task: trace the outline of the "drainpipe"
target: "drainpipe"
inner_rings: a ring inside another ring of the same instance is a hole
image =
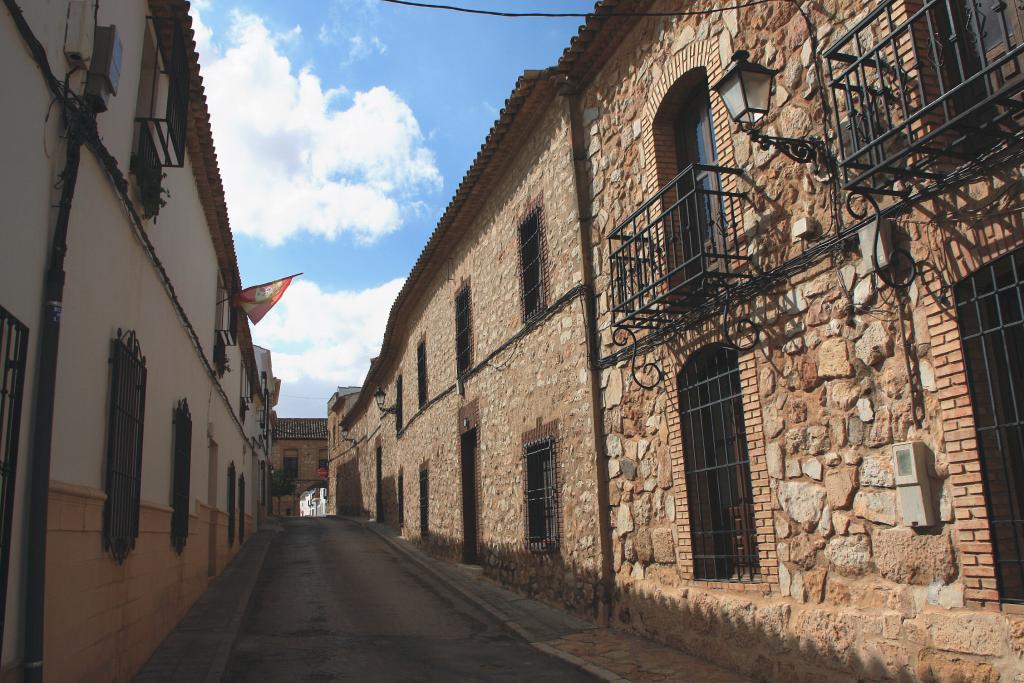
[[[53,422],[62,304],[65,279],[64,262],[67,249],[67,236],[73,198],[76,186],[82,142],[76,111],[68,128],[65,167],[60,176],[61,193],[51,250],[50,263],[45,276],[43,316],[34,405],[33,450],[31,465],[27,543],[27,570],[25,632],[24,679],[26,683],[41,683],[43,679],[43,661],[47,520]]]
[[[585,307],[585,320],[590,378],[591,401],[599,515],[598,523],[601,553],[601,591],[598,617],[601,623],[607,624],[611,617],[614,583],[610,513],[609,484],[601,386],[601,372],[597,365],[600,354],[600,344],[597,326],[597,293],[595,286],[592,240],[593,208],[588,187],[587,158],[582,119],[582,105],[578,87],[566,78],[559,87],[559,94],[565,97],[568,112],[573,159],[573,176],[576,193],[579,230],[579,246],[582,264],[583,280],[587,290],[582,299]]]

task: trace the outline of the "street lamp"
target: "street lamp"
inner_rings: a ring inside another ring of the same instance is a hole
[[[395,405],[385,408],[385,393],[382,387],[379,386],[374,395],[377,406],[382,415],[395,412]]]
[[[346,428],[343,427],[341,431],[341,436],[342,440],[349,442],[355,445],[358,443],[356,439],[350,437],[350,431]]]
[[[770,111],[775,77],[778,71],[749,60],[749,51],[739,50],[733,55],[733,64],[713,87],[722,99],[732,120],[764,150],[774,147],[790,158],[800,163],[813,163],[817,166],[820,161],[828,159],[827,150],[823,141],[817,137],[793,138],[765,135],[756,130]]]
[[[770,109],[772,92],[774,88],[774,79],[778,71],[749,61],[749,51],[739,50],[733,55],[733,64],[718,83],[714,85],[714,90],[722,97],[731,118],[743,128],[757,125]]]

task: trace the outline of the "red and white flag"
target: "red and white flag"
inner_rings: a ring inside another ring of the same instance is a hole
[[[258,323],[280,299],[292,280],[303,273],[299,273],[281,279],[247,288],[238,293],[233,300],[233,304],[243,310],[254,325]]]

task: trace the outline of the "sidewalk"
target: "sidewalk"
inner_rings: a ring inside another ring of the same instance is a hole
[[[134,683],[158,683],[183,681],[213,683],[220,681],[273,535],[282,530],[280,524],[275,518],[268,518],[259,531],[249,539],[223,572],[210,583],[207,589],[193,605],[182,620],[164,640],[133,679]]]
[[[413,544],[400,537],[391,527],[355,517],[340,517],[349,521],[356,522],[375,532],[405,557],[433,575],[453,590],[488,613],[535,648],[572,664],[602,680],[618,683],[651,683],[663,681],[691,681],[705,683],[749,683],[750,679],[687,655],[675,649],[623,632],[601,627],[563,611],[505,589],[483,576],[479,569],[455,564],[429,556]]]

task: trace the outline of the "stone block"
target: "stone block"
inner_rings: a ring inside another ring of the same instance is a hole
[[[858,575],[864,573],[868,567],[871,560],[871,549],[869,540],[866,535],[854,535],[852,536],[836,536],[829,540],[825,548],[824,553],[830,564],[837,572],[847,575]]]
[[[1004,652],[1003,617],[999,614],[971,613],[925,612],[924,616],[927,630],[934,647],[944,650],[975,655],[998,655]]]
[[[894,491],[870,491],[860,490],[855,496],[853,509],[854,515],[873,522],[889,525],[896,525],[896,500]]]
[[[874,366],[893,354],[893,339],[887,328],[880,322],[875,321],[870,324],[855,344],[855,352],[858,359],[868,366]]]
[[[870,399],[866,397],[858,398],[856,405],[857,414],[860,420],[866,423],[874,420],[874,410],[873,405]]]
[[[633,531],[634,527],[634,522],[632,512],[629,504],[623,503],[618,508],[616,518],[616,530],[619,536]]]
[[[623,448],[621,436],[614,434],[609,434],[606,439],[606,454],[611,458],[620,458],[623,454]]]
[[[632,538],[636,553],[637,560],[641,563],[648,564],[654,559],[654,550],[650,532],[644,528],[640,528],[633,534]]]
[[[651,535],[654,561],[660,564],[673,564],[676,562],[675,549],[675,545],[671,529],[667,528],[653,530]]]
[[[834,509],[846,509],[850,504],[857,485],[857,469],[845,467],[840,469],[829,470],[825,477],[825,488],[829,504]]]
[[[864,458],[860,466],[860,481],[861,485],[883,488],[890,488],[895,486],[894,474],[892,467],[892,459],[887,455],[883,456],[871,456]]]
[[[636,475],[636,465],[633,461],[626,459],[619,460],[621,473],[628,480],[633,480]]]
[[[802,461],[801,465],[803,473],[807,476],[817,481],[821,481],[823,469],[821,462],[814,458],[809,458]]]
[[[968,682],[973,683],[998,683],[1000,676],[991,663],[979,661],[975,659],[933,649],[927,648],[919,652],[915,670],[916,678],[924,683]]]
[[[778,483],[778,499],[783,508],[795,522],[799,524],[804,530],[809,531],[817,525],[823,508],[826,495],[824,488],[820,485],[802,482],[787,481]]]
[[[784,460],[781,447],[777,442],[771,442],[766,445],[765,452],[767,468],[769,477],[776,479],[784,479]]]
[[[921,585],[927,585],[937,581],[945,584],[955,579],[957,572],[956,561],[951,541],[947,533],[935,534],[922,534],[908,528],[875,529],[871,535],[875,566],[883,577],[898,583]]]
[[[853,367],[849,357],[847,342],[843,339],[838,338],[836,339],[828,339],[822,342],[817,351],[818,369],[818,376],[826,379],[847,378],[853,376]]]

